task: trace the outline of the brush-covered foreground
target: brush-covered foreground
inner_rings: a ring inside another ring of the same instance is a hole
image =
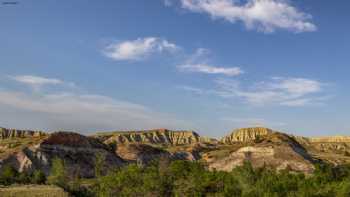
[[[46,177],[38,172],[31,174],[18,173],[13,168],[9,167],[1,173],[0,180],[1,184],[9,185],[14,184],[50,184],[51,186],[44,185],[32,187],[30,186],[18,186],[14,187],[0,188],[0,196],[24,196],[39,191],[35,194],[48,194],[45,196],[65,196],[65,193],[52,186],[55,185],[63,189],[72,196],[96,196],[100,197],[129,196],[148,196],[152,197],[161,196],[211,196],[219,197],[224,196],[265,197],[350,197],[350,166],[343,166],[333,167],[329,165],[317,165],[313,175],[307,176],[301,173],[296,173],[285,170],[277,172],[275,170],[265,167],[254,169],[249,162],[245,162],[243,166],[236,168],[229,172],[219,171],[209,171],[206,166],[199,162],[185,161],[180,160],[174,161],[170,161],[164,158],[143,167],[133,164],[119,168],[114,169],[104,174],[100,168],[103,164],[103,158],[96,158],[95,174],[96,178],[90,179],[80,179],[79,177],[66,173],[64,162],[55,158],[50,176]]]
[[[52,186],[57,186],[73,196],[216,196],[237,196],[260,197],[289,196],[314,197],[350,196],[350,137],[309,138],[291,135],[266,128],[256,127],[235,130],[220,140],[203,137],[192,131],[173,131],[165,129],[158,129],[146,131],[114,132],[103,133],[87,136],[72,132],[60,132],[48,133],[37,131],[6,129],[0,129],[0,185],[6,186],[6,195],[15,196],[8,191],[19,191],[26,194],[32,194],[33,185]],[[53,196],[54,192],[47,191],[47,196]]]

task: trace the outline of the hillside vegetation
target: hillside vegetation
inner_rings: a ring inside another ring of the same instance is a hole
[[[295,136],[265,128],[258,127],[237,129],[220,140],[203,137],[192,131],[175,131],[164,129],[159,129],[144,131],[105,132],[87,136],[72,132],[58,132],[50,133],[22,130],[0,129],[0,139],[0,185],[4,186],[1,191],[0,196],[10,195],[15,192],[17,196],[31,194],[37,188],[47,194],[57,194],[48,186],[55,186],[62,189],[62,195],[68,194],[75,196],[231,196],[258,197],[262,196],[313,197],[337,197],[350,196],[350,144],[346,137],[310,138]]]

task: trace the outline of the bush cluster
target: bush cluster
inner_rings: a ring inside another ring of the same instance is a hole
[[[350,197],[350,166],[348,165],[334,167],[330,165],[316,165],[315,172],[311,175],[305,175],[301,173],[290,172],[287,170],[277,172],[270,168],[265,167],[254,169],[249,162],[228,172],[210,170],[203,164],[199,162],[184,161],[180,160],[176,161],[170,161],[162,158],[146,166],[139,166],[135,164],[131,164],[102,174],[103,157],[97,157],[95,170],[96,177],[89,181],[89,186],[82,183],[87,180],[82,180],[76,177],[71,177],[66,171],[63,161],[57,158],[53,160],[50,175],[46,178],[44,174],[40,171],[35,171],[30,174],[17,172],[10,166],[5,166],[1,172],[0,177],[0,184],[5,185],[9,185],[14,183],[29,184],[41,184],[45,183],[59,186],[63,188],[73,196],[96,196],[100,197],[119,196],[133,196],[137,197],[142,196],[157,197],[170,196],[179,197],[183,196],[196,197],[206,196],[211,197],[279,197]]]
[[[97,196],[194,196],[213,196],[217,197],[221,196],[263,197],[350,197],[350,166],[343,166],[335,168],[328,165],[317,165],[314,175],[309,176],[299,173],[293,173],[286,170],[278,172],[265,167],[254,170],[248,161],[241,167],[236,168],[230,172],[210,171],[202,164],[198,162],[181,161],[165,162],[161,161],[145,167],[140,167],[136,165],[130,165],[112,172],[105,176],[99,178],[94,188],[94,194]]]
[[[20,184],[43,184],[46,182],[46,178],[45,174],[41,171],[39,170],[35,170],[35,171],[31,173],[23,172],[17,172],[15,168],[14,170],[14,167],[10,165],[5,165],[2,169],[0,173],[0,185],[4,185],[7,186],[15,183]]]

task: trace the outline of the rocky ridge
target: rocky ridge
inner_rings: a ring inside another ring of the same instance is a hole
[[[308,138],[310,143],[350,143],[350,136],[330,136],[326,137],[314,137]]]
[[[112,132],[98,133],[93,136],[103,141],[103,142],[107,144],[116,143],[118,144],[133,143],[158,144],[163,145],[178,145],[191,144],[200,142],[200,136],[196,132],[192,131],[174,131],[166,129],[156,129],[152,130],[136,131]]]
[[[18,138],[34,137],[38,137],[45,136],[48,134],[42,131],[23,130],[12,129],[0,128],[0,139]]]
[[[6,164],[9,164],[14,167],[19,171],[25,171],[42,170],[45,174],[49,174],[52,162],[55,157],[64,160],[66,166],[69,174],[75,175],[86,178],[94,176],[94,171],[95,159],[98,153],[105,158],[105,169],[123,165],[124,161],[117,155],[112,152],[109,147],[96,139],[87,137],[76,133],[68,132],[57,132],[50,135],[48,138],[37,144],[28,146],[5,157],[0,159],[0,167]]]
[[[241,165],[246,161],[248,161],[255,167],[262,167],[264,166],[279,170],[287,169],[305,173],[311,173],[314,168],[314,163],[316,162],[303,146],[298,143],[293,137],[286,134],[270,130],[265,128],[258,127],[256,128],[245,128],[236,130],[228,136],[223,138],[222,142],[228,144],[241,143],[240,147],[223,157],[212,160],[207,160],[209,168],[219,170],[230,171],[234,168]]]
[[[103,155],[106,161],[105,170],[131,163],[146,165],[155,159],[163,157],[168,159],[195,160],[200,160],[207,163],[210,169],[223,170],[229,171],[247,161],[251,162],[254,167],[267,166],[279,170],[288,169],[300,172],[309,173],[313,171],[315,162],[329,162],[338,164],[350,161],[350,155],[343,154],[350,150],[350,145],[347,141],[348,137],[310,138],[290,135],[262,127],[254,128],[247,128],[237,129],[219,141],[211,138],[202,137],[192,131],[175,131],[164,129],[158,129],[141,131],[113,132],[98,133],[91,136],[85,136],[71,132],[57,132],[50,134],[42,132],[8,129],[1,129],[2,138],[0,138],[0,151],[7,154],[0,154],[0,168],[6,164],[10,164],[20,171],[31,171],[37,169],[43,170],[46,174],[50,171],[52,160],[57,157],[65,161],[70,174],[78,174],[82,177],[94,177],[94,163],[97,155]]]

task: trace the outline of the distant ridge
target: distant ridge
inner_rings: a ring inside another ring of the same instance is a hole
[[[16,138],[33,137],[39,137],[47,135],[48,134],[42,131],[25,130],[11,129],[4,128],[0,127],[0,139]]]
[[[330,143],[337,143],[339,142],[350,143],[350,136],[328,136],[324,137],[313,137],[309,138],[309,141],[313,143],[323,143],[321,142]]]
[[[145,130],[135,131],[123,131],[117,132],[119,131],[109,132],[103,132],[95,134],[94,137],[98,138],[108,144],[111,143],[122,143],[120,144],[129,143],[138,143],[155,144],[172,145],[191,144],[200,142],[200,137],[197,133],[193,131],[180,130],[176,131],[162,128],[160,129]]]
[[[229,171],[238,166],[242,165],[246,161],[250,161],[253,167],[259,167],[266,166],[278,170],[286,169],[306,173],[313,173],[315,163],[331,163],[337,165],[350,164],[350,136],[315,137],[311,138],[299,136],[295,136],[271,129],[262,127],[235,129],[219,141],[213,138],[203,137],[191,130],[172,130],[164,128],[134,131],[123,131],[99,132],[93,135],[87,136],[74,132],[66,132],[62,131],[50,133],[39,131],[12,129],[0,128],[0,170],[6,163],[15,166],[18,171],[42,169],[45,173],[49,172],[51,159],[58,157],[66,161],[67,167],[72,171],[79,169],[81,177],[88,177],[93,176],[94,157],[99,153],[103,153],[108,161],[107,167],[118,167],[132,163],[146,165],[154,159],[164,157],[172,160],[175,159],[205,162],[210,169]]]

